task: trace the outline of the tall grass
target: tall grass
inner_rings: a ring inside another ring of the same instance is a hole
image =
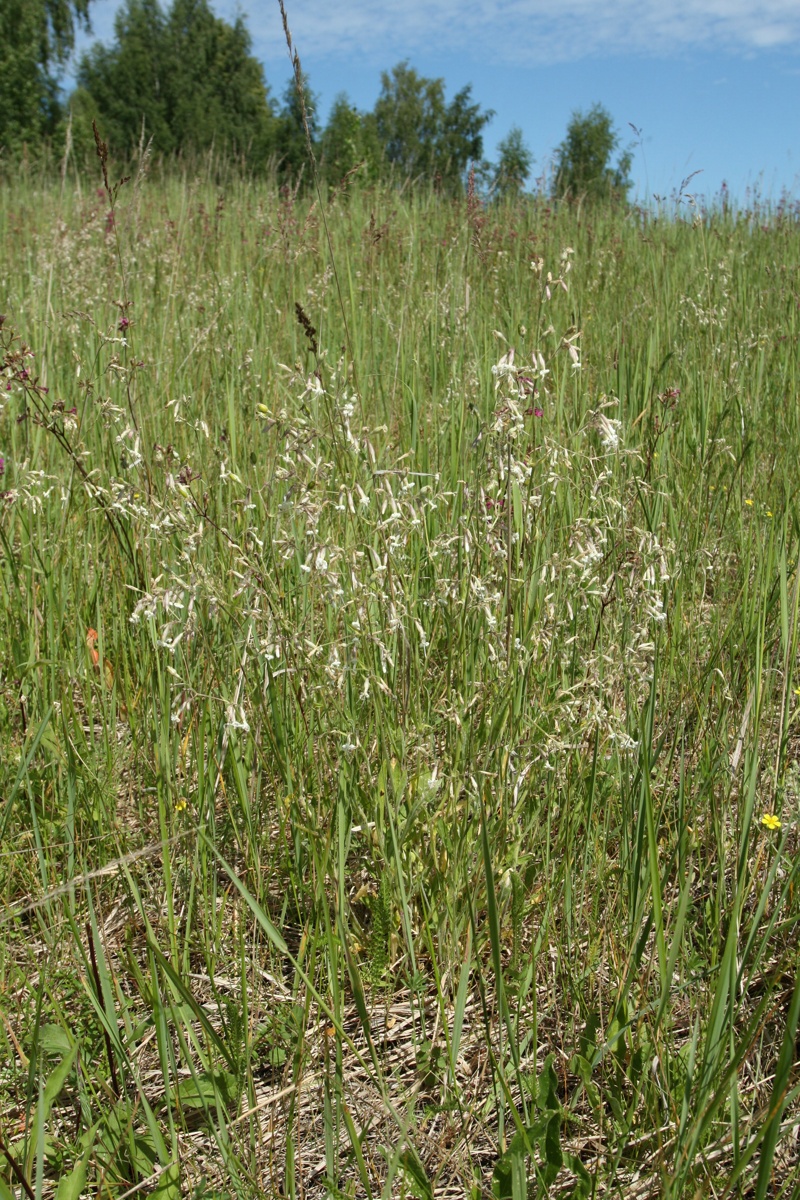
[[[207,1196],[792,1196],[798,1187],[798,761],[798,225],[786,215],[553,210],[537,200],[495,209],[402,190],[345,190],[325,200],[342,304],[316,202],[233,181],[219,192],[199,178],[149,182],[145,174],[117,191],[8,185],[0,196],[3,340],[0,658],[1,946],[0,1196]]]

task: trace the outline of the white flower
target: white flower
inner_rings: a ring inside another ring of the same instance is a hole
[[[231,730],[239,729],[249,733],[250,727],[245,716],[243,708],[239,707],[238,713],[233,704],[229,704],[226,709],[226,727]]]
[[[606,417],[602,412],[597,419],[597,426],[602,444],[607,453],[615,450],[620,446],[622,423],[618,420]]]

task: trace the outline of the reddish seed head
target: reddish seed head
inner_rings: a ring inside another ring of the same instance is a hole
[[[98,668],[99,662],[99,651],[97,650],[98,634],[94,628],[89,628],[86,637],[86,644],[88,649],[94,666]]]

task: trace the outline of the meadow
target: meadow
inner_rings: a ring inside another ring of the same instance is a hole
[[[683,194],[661,210],[552,205],[538,197],[495,206],[408,188],[348,188],[317,198],[205,172],[162,178],[144,163],[131,181],[17,179],[0,190],[0,456],[0,1198],[357,1197],[794,1197],[800,1188],[798,893],[800,813],[800,509],[800,217],[792,208],[705,209]]]

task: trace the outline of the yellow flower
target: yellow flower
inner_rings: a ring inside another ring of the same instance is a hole
[[[175,805],[175,809],[178,813],[184,811],[187,807],[187,801],[185,797],[181,796],[176,800]]]
[[[745,504],[752,507],[754,503],[753,499],[748,498],[746,499],[745,500]]]
[[[777,816],[771,813],[765,813],[761,819],[761,824],[770,831],[776,831],[781,829],[781,821]]]
[[[772,518],[774,513],[770,510],[766,510],[766,515],[768,518]]]

